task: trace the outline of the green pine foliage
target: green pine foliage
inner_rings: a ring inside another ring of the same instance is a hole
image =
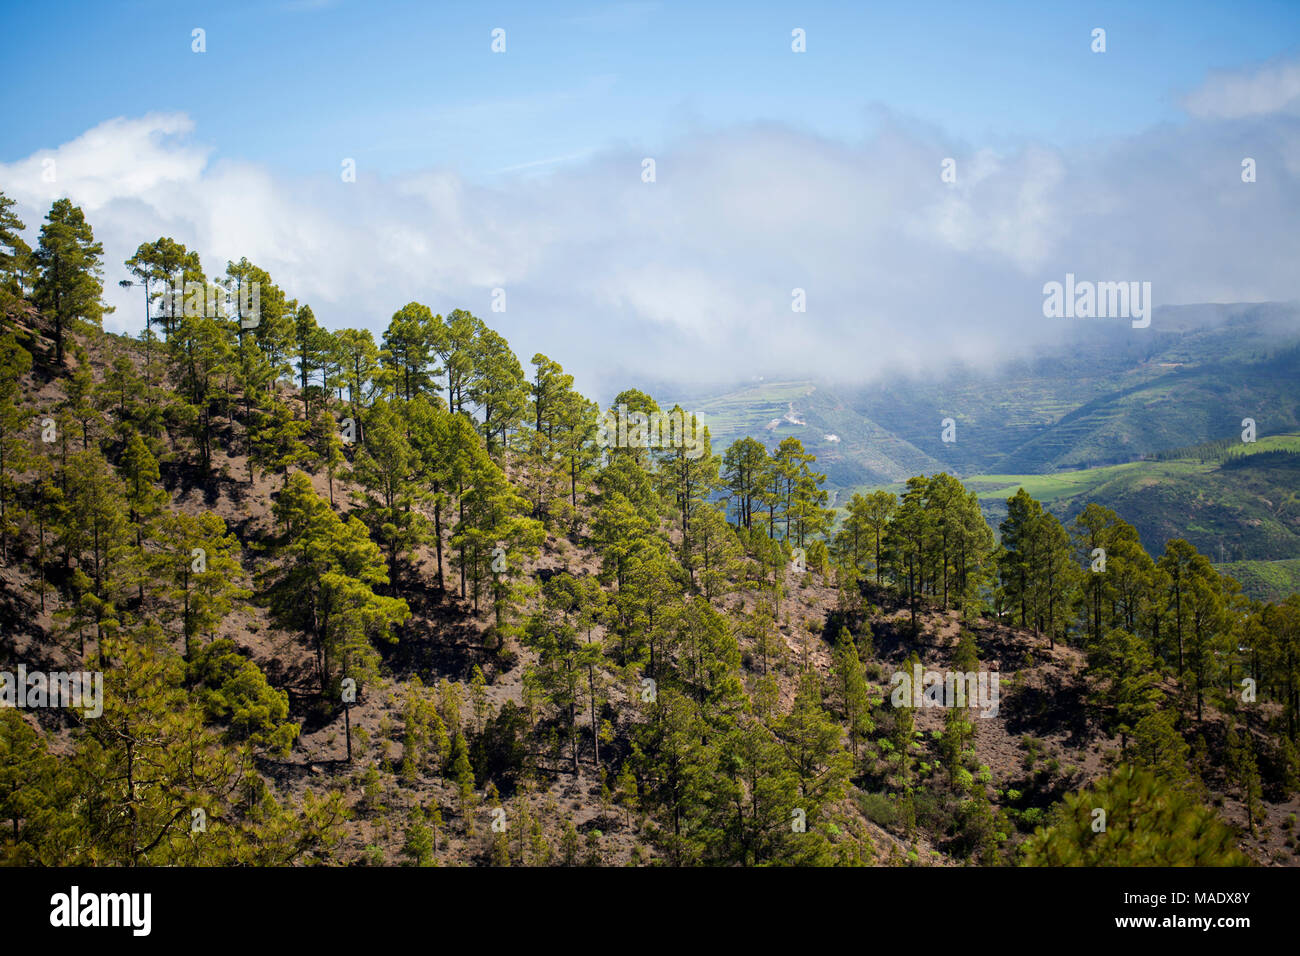
[[[1124,765],[1107,778],[1078,793],[1068,795],[1047,827],[1038,829],[1022,848],[1022,860],[1026,865],[1067,866],[1249,866],[1249,860],[1235,847],[1235,834],[1210,810],[1181,788],[1146,771]]]
[[[311,308],[245,258],[210,280],[197,253],[166,237],[142,243],[124,265],[146,309],[137,339],[101,332],[103,254],[81,209],[56,201],[32,251],[0,195],[0,559],[21,625],[5,636],[8,657],[103,673],[103,712],[0,709],[0,859],[9,864],[139,865],[349,863],[532,865],[859,865],[909,861],[896,842],[925,840],[944,858],[978,864],[1240,863],[1235,831],[1207,804],[1231,794],[1245,839],[1267,833],[1279,793],[1295,792],[1300,728],[1300,597],[1255,603],[1183,539],[1153,557],[1116,512],[1090,504],[1067,527],[1020,489],[995,535],[973,490],[949,473],[913,476],[902,491],[854,494],[836,524],[822,464],[796,439],[738,438],[723,449],[694,412],[630,387],[604,408],[581,394],[560,363],[538,352],[524,366],[501,335],[472,313],[407,302],[378,331],[324,328]],[[1006,731],[970,702],[935,715],[891,694],[891,674],[1001,670],[1003,707],[1024,721],[1065,716],[1119,768],[1101,780],[1035,739],[1024,762],[991,766],[988,739]],[[1091,830],[1094,806],[1109,808],[1106,834]],[[1051,668],[1052,689],[1034,683],[1038,661]]]

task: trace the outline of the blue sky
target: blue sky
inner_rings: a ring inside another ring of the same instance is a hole
[[[336,169],[341,157],[354,157],[362,175],[447,166],[472,179],[541,170],[623,145],[652,152],[698,130],[767,121],[850,143],[872,133],[881,107],[970,143],[1007,150],[1032,140],[1066,147],[1182,119],[1177,99],[1211,72],[1289,55],[1300,41],[1300,2],[1028,3],[917,2],[907,3],[468,3],[299,0],[295,2],[55,2],[6,4],[0,50],[12,78],[0,93],[6,129],[0,160],[10,161],[69,139],[107,118],[173,110],[187,112],[215,149],[214,158],[241,158],[303,175]],[[807,31],[808,53],[792,55],[789,32],[796,26]],[[1090,52],[1090,32],[1099,25],[1108,31],[1105,56]],[[506,54],[490,52],[490,30],[506,29]],[[191,52],[192,28],[206,30],[207,53]]]
[[[52,201],[66,195],[83,208],[105,250],[106,328],[136,333],[142,306],[121,264],[141,242],[167,235],[198,251],[210,276],[246,256],[332,328],[361,325],[379,333],[405,302],[472,310],[504,335],[524,360],[539,350],[561,361],[593,395],[634,382],[818,377],[861,381],[895,368],[931,375],[939,363],[993,364],[1056,339],[1066,326],[1043,315],[1043,286],[1072,273],[1083,280],[1150,282],[1155,307],[1189,302],[1300,301],[1300,2],[1020,3],[392,3],[333,0],[203,3],[161,2],[4,4],[0,48],[10,82],[1,89],[0,189],[16,200],[32,241]],[[792,29],[806,30],[807,53],[791,52]],[[506,30],[506,53],[491,52],[492,29]],[[193,28],[205,29],[206,53],[191,52]],[[1106,29],[1106,53],[1090,50],[1095,27]],[[656,181],[642,180],[643,158],[656,159]],[[340,176],[343,159],[356,160],[355,182]],[[807,312],[792,310],[794,290],[803,290]],[[955,161],[954,182],[939,175],[947,158]]]

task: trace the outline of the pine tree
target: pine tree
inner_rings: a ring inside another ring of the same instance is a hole
[[[335,505],[334,488],[335,478],[341,466],[346,463],[346,457],[343,452],[343,444],[337,424],[328,409],[321,407],[313,417],[307,439],[313,451],[314,466],[325,469],[331,506]]]
[[[468,459],[463,481],[464,489],[460,497],[460,519],[453,528],[452,544],[457,550],[457,562],[464,580],[470,582],[474,613],[479,613],[480,597],[486,587],[490,587],[495,618],[497,650],[503,649],[510,615],[524,592],[523,558],[535,552],[544,538],[544,530],[540,524],[524,516],[528,503],[516,494],[501,469],[492,461],[475,436],[467,449]]]
[[[1256,758],[1254,737],[1247,725],[1243,722],[1235,726],[1230,720],[1227,726],[1225,747],[1228,769],[1240,794],[1246,814],[1249,833],[1252,837],[1256,837],[1256,823],[1266,819],[1262,802],[1262,783]]]
[[[467,745],[463,734],[458,733],[452,741],[451,754],[451,773],[458,790],[459,800],[459,808],[461,815],[466,821],[467,832],[473,833],[471,815],[475,802],[475,778],[470,764]]]
[[[1268,682],[1274,687],[1273,696],[1282,706],[1282,719],[1287,737],[1294,744],[1300,737],[1300,638],[1300,594],[1292,594],[1282,602],[1266,604],[1249,617],[1251,631],[1258,635],[1258,662],[1254,668],[1260,676],[1269,675]]]
[[[870,713],[870,700],[865,668],[860,658],[858,649],[849,630],[842,627],[833,653],[833,690],[836,702],[848,728],[851,749],[855,759],[859,758],[861,742],[875,729]]]
[[[589,456],[580,445],[595,434],[595,413],[573,389],[573,376],[565,373],[558,363],[539,353],[533,356],[534,380],[527,385],[529,401],[524,417],[530,427],[524,433],[522,442],[524,491],[532,504],[532,516],[550,523],[557,510],[562,512],[573,507],[573,477],[571,473],[577,459],[594,459],[594,443]],[[566,495],[565,485],[571,486]]]
[[[28,296],[31,249],[19,233],[27,226],[11,211],[16,201],[0,192],[0,315],[12,315],[22,310],[24,297]]]
[[[218,408],[229,401],[226,376],[234,357],[233,337],[228,324],[222,320],[201,315],[196,317],[186,314],[176,325],[168,344],[174,377],[178,384],[183,418],[198,453],[198,464],[202,474],[210,473],[214,450],[213,437]]]
[[[1188,756],[1189,749],[1181,733],[1177,730],[1173,714],[1163,710],[1152,710],[1143,714],[1132,727],[1132,759],[1135,764],[1163,779],[1184,786],[1189,780]]]
[[[119,472],[125,486],[129,523],[135,530],[135,545],[142,559],[145,540],[152,537],[155,524],[169,500],[166,491],[159,486],[160,478],[159,464],[143,439],[138,433],[132,433],[123,452]],[[144,577],[140,576],[137,583],[138,597],[143,601],[144,591]]]
[[[60,407],[76,425],[81,444],[81,449],[85,450],[93,444],[98,445],[102,432],[103,418],[94,401],[95,395],[94,375],[88,365],[84,363],[84,356],[78,351],[78,358],[82,361],[68,376],[63,382],[65,398]]]
[[[483,437],[489,454],[499,458],[507,447],[509,433],[518,427],[526,414],[527,396],[527,384],[522,367],[504,339],[494,331],[484,328],[471,344],[471,378],[465,394],[475,405],[482,418]]]
[[[944,729],[939,742],[939,748],[950,786],[961,789],[971,789],[976,796],[983,795],[983,786],[976,784],[966,765],[967,760],[975,751],[967,745],[974,736],[975,728],[969,717],[968,708],[950,707],[944,713]]]
[[[723,480],[736,510],[737,527],[752,528],[754,509],[761,501],[767,481],[768,459],[766,450],[762,444],[749,436],[733,442],[727,449],[723,461]]]
[[[810,554],[820,551],[824,554],[825,543],[820,540],[812,541],[813,536],[825,534],[829,530],[835,512],[825,507],[830,495],[822,486],[826,479],[825,473],[816,472],[809,466],[817,459],[810,453],[800,464],[791,506],[795,525],[795,537],[800,547],[808,545]]]
[[[374,404],[367,415],[364,442],[355,455],[351,477],[362,486],[362,491],[352,493],[360,507],[359,512],[383,546],[387,559],[389,580],[396,578],[400,561],[424,540],[426,534],[424,515],[414,507],[416,487],[411,479],[416,469],[415,452],[407,440],[403,423],[397,413],[387,402],[379,401]]]
[[[466,411],[465,404],[468,398],[468,389],[473,373],[476,340],[485,328],[481,320],[464,310],[455,309],[443,320],[437,316],[427,325],[429,347],[443,362],[442,373],[446,376],[447,406],[453,414]]]
[[[800,441],[792,435],[782,440],[772,455],[770,473],[772,481],[771,490],[772,499],[769,503],[771,518],[775,522],[775,509],[779,509],[783,521],[782,540],[790,542],[792,538],[792,530],[796,537],[799,529],[799,521],[804,515],[804,510],[809,504],[809,498],[816,486],[809,464],[816,457],[805,451]]]
[[[1021,487],[1007,502],[1007,516],[1000,525],[1001,549],[998,562],[999,576],[1004,604],[1015,610],[1020,628],[1029,628],[1033,601],[1033,580],[1040,558],[1035,527],[1043,514],[1041,505]]]
[[[8,564],[9,538],[18,531],[12,504],[17,486],[16,476],[30,465],[32,456],[24,434],[32,415],[22,404],[21,383],[31,367],[31,355],[18,344],[10,332],[0,338],[0,563]],[[5,214],[4,197],[0,193],[0,228]]]
[[[810,822],[814,820],[814,810],[842,795],[852,769],[852,758],[840,748],[841,728],[829,717],[821,703],[822,690],[819,676],[811,669],[802,678],[790,713],[778,721],[775,730],[791,768],[798,778],[800,797],[811,805],[805,808]]]
[[[566,572],[555,576],[547,584],[545,590],[548,600],[555,605],[585,638],[576,651],[576,664],[587,676],[587,707],[593,752],[593,762],[598,770],[601,766],[598,718],[602,699],[604,648],[601,641],[593,635],[595,627],[604,621],[608,612],[608,602],[605,593],[593,577],[576,578]]]
[[[1233,621],[1228,610],[1241,588],[1233,579],[1219,575],[1203,555],[1198,555],[1195,574],[1190,590],[1190,626],[1187,647],[1187,662],[1195,692],[1197,722],[1202,720],[1206,689],[1220,684],[1225,662],[1233,650],[1230,631]]]
[[[66,199],[55,200],[40,233],[40,241],[32,258],[39,272],[33,292],[34,300],[44,315],[53,321],[56,366],[64,366],[65,336],[80,331],[86,322],[97,327],[103,315],[101,269],[103,246],[94,240],[92,230],[81,209]]]
[[[1249,860],[1236,849],[1234,833],[1187,791],[1132,766],[1121,766],[1114,773],[1080,792],[1069,795],[1053,812],[1049,826],[1039,828],[1021,847],[1022,863],[1033,866],[1248,866]],[[1102,820],[1094,811],[1099,809],[1105,812],[1104,830],[1094,830],[1094,823]]]
[[[33,557],[38,579],[38,588],[41,610],[46,610],[47,578],[47,568],[49,560],[50,533],[61,527],[66,520],[66,502],[63,490],[56,477],[53,463],[45,455],[36,455],[33,461],[34,478],[31,483],[32,493],[30,508],[30,519],[36,526],[36,545]]]
[[[837,558],[841,563],[857,572],[864,572],[870,565],[870,558],[872,554],[872,528],[867,516],[868,500],[862,495],[856,492],[849,500],[843,522],[833,541],[833,549]]]
[[[919,601],[925,580],[925,553],[930,534],[929,522],[924,503],[927,481],[922,475],[907,480],[907,489],[887,529],[887,547],[896,564],[895,580],[904,588],[909,607],[911,628],[916,631]]]
[[[883,546],[887,528],[897,508],[897,499],[893,494],[885,491],[876,491],[867,496],[865,506],[862,513],[865,529],[874,541],[874,566],[877,587],[881,585],[885,554]]]
[[[304,406],[304,417],[310,419],[314,386],[310,385],[312,374],[325,371],[331,347],[331,337],[327,330],[320,328],[310,307],[304,304],[294,315],[294,347],[299,376],[299,387]],[[322,375],[321,392],[325,392],[326,383]],[[322,393],[322,401],[328,396]]]
[[[39,725],[33,726],[18,709],[0,708],[0,822],[8,832],[0,848],[0,864],[13,866],[54,865],[63,862],[49,852],[59,850],[58,832],[68,825],[60,784],[60,762],[50,753],[46,735]]]
[[[274,508],[275,518],[283,530],[278,549],[282,564],[268,572],[272,611],[279,620],[309,636],[315,646],[318,676],[323,694],[328,692],[332,683],[347,676],[356,680],[358,689],[376,675],[377,657],[372,640],[396,641],[392,629],[408,620],[411,611],[403,599],[381,596],[376,590],[389,584],[384,560],[357,517],[343,521],[315,492],[306,476],[299,472],[291,475]]]
[[[691,549],[689,554],[690,566],[696,570],[696,581],[705,598],[715,603],[733,591],[741,571],[742,550],[735,533],[720,508],[708,503],[700,503],[693,512]]]
[[[246,756],[222,747],[213,733],[205,728],[203,714],[182,689],[183,669],[176,658],[154,649],[157,641],[144,635],[126,639],[111,638],[101,642],[96,666],[104,672],[103,714],[85,722],[71,766],[82,824],[93,837],[70,862],[133,865],[185,861],[196,849],[189,835],[192,809],[202,809],[212,820],[228,816],[244,773],[251,772]],[[198,846],[214,854],[222,849],[216,840]]]
[[[898,768],[898,778],[904,789],[910,791],[912,778],[914,740],[916,735],[913,694],[901,693],[903,686],[895,687],[891,697],[893,721],[887,742],[892,753],[892,757]],[[906,662],[904,672],[909,675],[913,675],[920,660],[914,651]]]
[[[369,330],[341,329],[333,336],[337,362],[348,391],[347,401],[350,416],[359,424],[363,417],[363,411],[368,407],[376,389],[375,379],[379,371],[379,351]],[[358,439],[364,440],[364,432],[358,431]]]
[[[650,711],[650,719],[640,730],[638,742],[643,756],[638,775],[643,782],[642,800],[656,814],[659,824],[658,840],[671,866],[695,864],[702,856],[701,831],[715,827],[710,801],[714,792],[711,770],[714,753],[707,742],[709,736],[694,704],[671,686],[663,686],[662,682]]]
[[[402,851],[403,856],[409,860],[413,866],[422,867],[437,865],[434,829],[426,822],[423,810],[417,805],[412,811]]]
[[[1159,687],[1159,674],[1155,660],[1145,642],[1131,633],[1113,629],[1101,640],[1091,645],[1088,658],[1091,671],[1105,688],[1101,703],[1114,711],[1114,728],[1121,736],[1121,752],[1127,752],[1128,739],[1142,719],[1156,710],[1162,697]]]
[[[198,253],[189,251],[184,245],[168,237],[161,237],[155,241],[142,243],[133,256],[124,263],[144,288],[146,295],[146,333],[151,328],[150,305],[155,295],[160,301],[160,309],[156,318],[160,319],[168,340],[184,311],[184,301],[191,283],[206,284]],[[151,291],[154,282],[161,286],[158,292]]]
[[[76,598],[72,611],[74,624],[79,636],[79,647],[84,655],[83,623],[94,621],[96,640],[103,639],[106,630],[116,626],[121,585],[126,579],[131,537],[126,516],[124,487],[96,449],[72,453],[65,471],[67,489],[63,524],[59,530],[59,545],[78,563],[72,582]]]
[[[123,354],[115,357],[110,368],[95,388],[95,404],[98,411],[114,413],[116,434],[121,442],[129,442],[132,436],[143,437],[150,434],[155,425],[151,420],[153,413],[148,407],[151,397],[148,393],[145,380],[140,377],[130,356]]]
[[[575,774],[579,769],[578,731],[577,716],[585,668],[575,626],[572,620],[574,589],[572,582],[566,582],[563,575],[557,575],[544,587],[542,608],[531,616],[524,629],[524,642],[538,653],[536,675],[547,701],[563,719],[571,766]]]
[[[1110,564],[1110,556],[1115,550],[1119,518],[1114,512],[1090,501],[1072,523],[1072,535],[1080,565],[1085,569],[1083,583],[1084,600],[1083,615],[1089,642],[1095,642],[1101,638],[1103,631],[1103,614],[1114,592],[1114,572]]]
[[[286,691],[271,687],[262,670],[242,653],[230,639],[221,639],[197,650],[187,670],[187,678],[210,721],[229,725],[226,737],[231,742],[247,742],[259,749],[281,757],[286,757],[299,732],[299,725],[288,720],[289,704]]]
[[[632,824],[632,814],[638,810],[638,802],[639,792],[637,779],[632,770],[632,761],[630,759],[624,761],[619,771],[616,781],[617,802],[624,808],[626,825],[630,828]]]
[[[295,421],[289,406],[274,401],[268,411],[254,410],[249,421],[247,438],[248,482],[250,486],[255,484],[258,467],[264,472],[284,474],[287,480],[289,467],[302,456],[306,449],[301,440],[305,423]]]
[[[686,448],[684,442],[659,454],[657,473],[665,499],[675,502],[682,542],[679,561],[687,572],[692,586],[696,585],[694,564],[692,560],[693,532],[690,518],[702,507],[708,507],[706,501],[718,486],[719,459],[712,453],[708,430],[693,422],[694,429],[690,434],[698,434],[702,445],[701,453]],[[679,406],[674,406],[669,417],[686,415]]]
[[[580,848],[579,837],[571,819],[566,821],[561,839],[560,852],[564,866],[576,866]]]
[[[215,627],[229,614],[237,602],[252,595],[240,585],[245,576],[239,559],[240,547],[236,537],[228,533],[224,520],[209,511],[196,517],[182,511],[167,513],[162,522],[158,541],[159,550],[154,560],[154,579],[161,584],[169,607],[164,618],[178,621],[187,661],[193,659],[195,638],[206,633],[210,640],[215,639]]]
[[[170,315],[170,292],[168,288],[173,268],[176,264],[175,253],[185,248],[166,238],[161,238],[153,242],[141,243],[132,257],[126,260],[124,264],[135,281],[128,284],[139,284],[145,293],[145,332],[151,329],[154,316],[153,305],[155,298],[164,297],[164,315]],[[159,291],[153,291],[156,284],[163,288]]]

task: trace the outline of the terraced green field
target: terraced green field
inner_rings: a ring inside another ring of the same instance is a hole
[[[813,389],[813,383],[805,381],[763,383],[739,389],[733,392],[690,405],[688,409],[701,415],[709,429],[715,447],[723,448],[733,440],[766,428],[767,424],[786,415],[791,402],[806,397]]]
[[[1191,452],[1188,457],[1161,461],[1142,461],[1044,475],[1022,474],[973,475],[962,479],[978,496],[987,519],[995,528],[1006,515],[1006,500],[1022,487],[1063,521],[1070,522],[1089,501],[1109,507],[1136,527],[1148,551],[1159,555],[1169,539],[1184,537],[1213,560],[1224,564],[1253,596],[1285,594],[1300,587],[1300,459],[1258,457],[1266,451],[1300,452],[1300,433],[1270,436],[1229,449]],[[898,494],[904,486],[897,484],[854,487],[863,492],[882,486]],[[1236,456],[1224,462],[1205,459],[1213,454]]]
[[[1014,494],[1017,488],[1022,487],[1032,496],[1046,504],[1052,504],[1064,499],[1087,495],[1110,483],[1121,482],[1127,487],[1138,488],[1162,482],[1192,480],[1198,475],[1207,475],[1218,470],[1222,462],[1190,456],[1160,461],[1141,461],[1040,475],[1031,474],[1011,475],[977,475],[964,479],[966,485],[976,492],[981,501],[1006,498]],[[1300,452],[1300,433],[1260,437],[1256,442],[1233,448],[1232,455],[1247,456],[1272,451]]]

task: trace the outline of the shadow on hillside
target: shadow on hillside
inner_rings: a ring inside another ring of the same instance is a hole
[[[284,688],[290,697],[291,706],[300,709],[320,697],[321,693],[318,673],[314,657],[308,653],[292,661],[286,661],[279,654],[260,663],[270,683],[274,686]]]
[[[936,633],[935,626],[939,619],[946,625],[952,611],[944,612],[937,607],[923,602],[918,605],[917,624],[914,628],[907,613],[892,617],[879,617],[870,624],[875,657],[882,660],[903,661],[914,651],[928,664],[940,663],[950,658],[955,642]],[[856,634],[861,626],[854,627],[852,621],[866,619],[861,615],[836,611],[829,614],[823,636],[832,647],[841,626],[848,624]],[[876,605],[883,615],[907,610],[907,602],[888,597]]]
[[[1086,748],[1096,735],[1090,734],[1085,684],[1075,679],[1065,677],[1055,670],[1038,673],[1036,683],[1016,686],[1001,704],[1000,715],[1006,722],[1007,731],[1012,734],[1028,733],[1038,737],[1059,733],[1067,734],[1069,746]]]
[[[171,494],[181,493],[182,499],[194,496],[201,496],[203,504],[210,509],[218,503],[222,486],[233,482],[218,476],[206,472],[197,464],[186,461],[166,462],[160,464],[160,478],[162,486]]]
[[[478,665],[486,671],[497,658],[493,652],[483,646],[479,627],[470,613],[468,605],[460,600],[450,579],[445,596],[436,586],[413,577],[405,577],[400,580],[399,594],[407,601],[412,613],[410,620],[400,628],[397,644],[379,646],[385,663],[396,680],[407,680],[416,675],[428,686],[443,678],[467,682],[471,680],[474,666]]]
[[[1034,667],[1048,660],[1048,648],[1046,640],[1033,638],[1030,633],[1014,631],[991,621],[983,621],[971,629],[975,635],[980,661],[997,661],[999,670],[1006,673]]]
[[[41,622],[44,613],[41,609],[36,583],[13,566],[0,569],[0,629],[0,669],[12,672],[20,662],[29,670],[45,672],[80,669],[82,660],[77,633],[57,626],[48,629]],[[58,589],[70,578],[70,574],[55,563],[47,566],[47,609],[54,610],[60,607]],[[94,647],[95,626],[92,620],[83,625],[87,652]],[[11,552],[10,561],[15,562],[18,556]]]
[[[37,606],[32,602],[27,601],[20,593],[20,586],[5,574],[0,574],[0,619],[8,623],[0,629],[0,649],[3,653],[3,661],[7,669],[18,662],[17,656],[20,644],[23,648],[22,662],[35,667],[33,655],[46,655],[48,651],[45,646],[49,639],[36,624]],[[43,659],[42,664],[49,662]]]
[[[349,775],[354,769],[365,766],[363,761],[355,760],[350,764],[345,756],[309,759],[296,752],[283,760],[264,755],[256,756],[257,770],[264,776],[271,779],[282,792],[293,784],[316,777],[322,782],[331,777]]]
[[[8,675],[7,681],[19,684],[19,665],[29,675],[37,673],[85,672],[89,669],[79,653],[79,643],[76,634],[56,634],[46,630],[37,620],[40,615],[39,598],[27,596],[35,593],[35,585],[24,580],[15,568],[0,568],[0,620],[7,625],[0,628],[0,670]],[[81,719],[73,710],[58,706],[27,706],[21,703],[18,708],[24,716],[40,725],[47,732],[57,732],[76,725]],[[87,652],[94,650],[95,627],[92,622],[85,625],[86,647]]]
[[[906,617],[877,620],[872,625],[872,639],[875,650],[875,656],[878,660],[903,661],[914,651],[921,653],[927,645],[923,633],[918,635]]]

